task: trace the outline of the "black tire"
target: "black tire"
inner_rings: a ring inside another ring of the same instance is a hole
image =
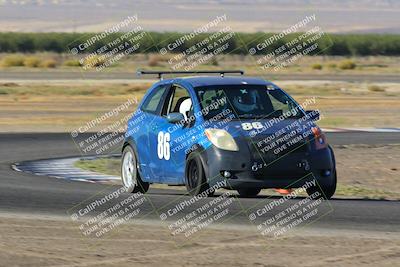
[[[319,192],[318,196],[314,197],[315,199],[322,198],[327,200],[331,199],[335,192],[336,191],[337,181],[336,165],[334,153],[332,148],[329,145],[329,149],[331,153],[333,162],[333,170],[330,178],[331,180],[328,185],[321,185],[313,187],[308,188],[306,193],[310,196],[311,196],[317,192]]]
[[[240,197],[248,198],[250,197],[254,197],[258,195],[260,193],[261,189],[262,188],[240,188],[242,189],[237,189],[238,193],[239,193]]]
[[[186,162],[185,181],[186,186],[187,190],[190,195],[195,196],[207,191],[207,196],[211,196],[214,192],[211,191],[206,179],[204,168],[200,158],[194,154],[190,154]]]
[[[121,181],[123,185],[127,192],[132,193],[138,193],[136,192],[146,193],[149,188],[149,183],[143,182],[140,176],[138,169],[138,165],[137,156],[133,148],[129,145],[124,147],[121,160]],[[131,165],[129,168],[125,165],[129,162],[127,161],[131,161]],[[129,182],[129,175],[131,175],[131,182]],[[131,155],[131,160],[129,160],[129,155]]]
[[[332,180],[330,185],[326,186],[322,185],[318,185],[314,187],[307,188],[307,193],[310,197],[311,196],[317,192],[320,193],[315,197],[312,198],[317,199],[322,198],[327,200],[331,199],[334,194],[336,190],[337,179],[336,174],[336,170],[334,170],[334,171],[332,174]]]

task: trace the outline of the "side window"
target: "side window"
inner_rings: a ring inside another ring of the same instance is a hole
[[[186,89],[179,86],[173,86],[173,91],[168,101],[166,101],[166,105],[167,105],[164,110],[163,115],[167,115],[174,112],[178,113],[182,113],[186,119],[190,116],[190,112],[191,112],[193,108],[192,105],[192,101],[190,97],[189,93]]]
[[[167,88],[166,86],[160,86],[156,88],[155,88],[151,94],[147,97],[143,104],[141,109],[146,112],[152,113],[156,113],[157,109],[164,94]]]
[[[294,112],[297,113],[293,115],[297,115],[298,112],[295,108],[294,110],[295,107],[288,97],[279,91],[277,90],[276,90],[267,91],[274,109],[275,110],[281,110],[283,113],[288,112]]]

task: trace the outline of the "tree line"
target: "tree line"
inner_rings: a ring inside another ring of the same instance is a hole
[[[312,54],[327,55],[352,56],[367,56],[374,55],[395,56],[400,55],[400,35],[392,34],[325,34],[317,40],[318,46],[317,50]],[[0,34],[0,52],[7,53],[23,53],[46,52],[69,53],[72,48],[84,43],[99,33],[26,33],[4,32]],[[148,32],[139,39],[135,41],[139,43],[139,48],[135,50],[135,53],[154,53],[159,52],[161,48],[166,47],[177,40],[185,37],[185,33],[167,32],[163,33],[157,32]],[[224,51],[224,53],[240,54],[248,54],[249,47],[254,47],[261,42],[273,36],[275,33],[237,33],[226,42],[229,42],[229,48]],[[180,53],[201,42],[213,33],[204,33],[186,39],[171,51],[173,53]],[[124,35],[124,33],[113,33],[97,40],[89,45],[84,51],[86,53],[91,53],[112,42]],[[264,49],[257,51],[257,54],[267,54],[301,35],[301,33],[290,34],[270,44]]]

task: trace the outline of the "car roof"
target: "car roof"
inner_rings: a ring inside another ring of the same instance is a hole
[[[243,76],[223,76],[225,77],[217,76],[191,76],[189,77],[183,77],[165,80],[163,81],[167,82],[180,82],[180,81],[188,83],[193,87],[209,86],[216,85],[240,85],[244,84],[261,85],[269,85],[273,83],[259,78]]]

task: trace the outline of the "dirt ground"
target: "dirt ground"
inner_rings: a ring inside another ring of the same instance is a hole
[[[338,178],[340,183],[346,185],[361,186],[372,189],[379,189],[400,194],[400,144],[395,144],[391,145],[379,145],[375,146],[367,145],[358,145],[334,146],[334,149],[337,161]]]
[[[329,232],[312,230],[288,235],[279,239],[266,239],[249,229],[207,229],[198,239],[190,240],[184,246],[180,246],[172,238],[166,228],[156,224],[151,224],[146,226],[138,224],[127,224],[119,227],[109,236],[96,239],[82,236],[76,224],[64,218],[36,217],[21,215],[13,215],[1,214],[0,219],[0,266],[219,266],[356,266],[395,266],[400,261],[400,236],[386,233],[341,232],[335,231]]]

